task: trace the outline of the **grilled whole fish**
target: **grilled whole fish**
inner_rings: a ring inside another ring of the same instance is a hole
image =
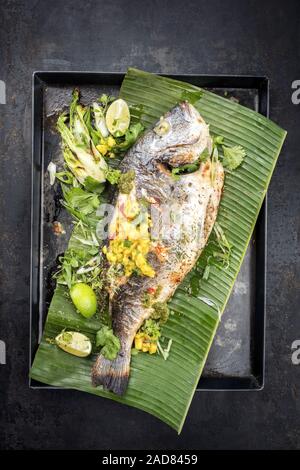
[[[116,359],[111,361],[99,354],[92,371],[92,381],[95,386],[101,385],[119,395],[124,394],[127,388],[130,370],[131,347],[136,333],[143,323],[153,312],[153,308],[143,305],[143,293],[160,288],[156,301],[165,302],[173,295],[178,285],[193,267],[206,244],[216,218],[223,186],[224,174],[221,163],[208,160],[200,165],[199,169],[191,173],[182,174],[176,181],[171,172],[172,168],[195,162],[206,148],[211,152],[212,144],[208,126],[194,107],[186,101],[177,105],[137,141],[124,158],[121,165],[121,171],[135,170],[135,194],[138,202],[146,197],[151,204],[147,209],[151,213],[152,231],[156,232],[151,251],[148,255],[148,261],[156,273],[153,278],[134,274],[127,278],[110,299],[110,307],[114,334],[120,339],[121,348]],[[116,195],[115,202],[117,207],[121,195]],[[171,217],[165,217],[166,208]]]

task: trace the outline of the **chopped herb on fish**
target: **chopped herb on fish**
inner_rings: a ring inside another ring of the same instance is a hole
[[[152,304],[153,312],[151,316],[151,318],[156,319],[154,320],[159,320],[160,324],[163,324],[167,322],[169,315],[169,310],[168,306],[166,302],[156,302]]]
[[[171,172],[174,179],[177,180],[179,179],[180,175],[181,174],[190,173],[195,171],[199,169],[200,164],[199,163],[196,163],[192,164],[187,164],[180,167],[174,168],[173,168]]]
[[[128,172],[121,174],[118,183],[120,193],[127,194],[129,194],[132,190],[134,186],[135,172],[134,170],[129,170]]]

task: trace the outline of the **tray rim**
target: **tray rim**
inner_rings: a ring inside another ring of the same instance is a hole
[[[43,149],[42,144],[43,124],[39,128],[39,144],[36,137],[37,117],[36,109],[39,103],[38,99],[42,98],[43,86],[48,85],[59,84],[59,78],[64,80],[64,84],[68,84],[69,78],[79,82],[83,79],[87,81],[100,79],[104,81],[114,80],[113,85],[120,85],[126,72],[35,70],[32,74],[32,131],[31,135],[32,145],[31,203],[31,240],[30,263],[30,294],[29,355],[29,371],[31,366],[34,352],[33,341],[33,322],[35,305],[33,301],[34,295],[34,279],[35,275],[34,256],[36,237],[39,241],[38,255],[40,259],[40,232],[39,223],[35,228],[35,208],[37,196],[36,176],[40,177],[39,197],[38,206],[40,211],[42,206],[42,172],[38,172],[35,166],[37,152],[39,156],[39,163],[43,165]],[[259,288],[256,287],[254,313],[256,322],[250,327],[255,330],[253,334],[259,337],[254,343],[255,351],[252,357],[257,374],[249,377],[232,376],[228,377],[204,377],[200,379],[196,391],[207,391],[211,392],[226,391],[260,391],[264,388],[265,378],[265,347],[266,325],[266,284],[267,262],[267,194],[264,200],[255,227],[256,235],[261,241],[256,245],[258,252],[256,258],[258,262],[255,269],[256,277],[259,270],[260,277]],[[192,82],[206,81],[212,85],[194,83],[205,88],[257,89],[259,95],[258,106],[258,112],[269,118],[269,90],[270,82],[268,77],[264,76],[216,74],[172,74],[156,73],[156,74],[179,80]],[[33,389],[58,389],[63,390],[63,388],[40,383],[29,377],[29,387]],[[43,123],[43,112],[38,122]],[[38,263],[38,280],[40,273],[40,263]],[[223,80],[226,84],[220,85]],[[40,151],[36,152],[39,145]],[[36,296],[39,298],[39,291]]]

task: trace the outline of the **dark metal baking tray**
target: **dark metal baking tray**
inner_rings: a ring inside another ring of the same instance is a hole
[[[60,208],[59,199],[61,195],[50,187],[46,171],[48,164],[51,160],[62,164],[58,135],[55,131],[55,123],[58,112],[68,105],[73,87],[80,87],[83,102],[89,102],[104,92],[117,95],[124,77],[123,73],[79,72],[54,72],[37,72],[33,73],[32,130],[32,225],[31,270],[30,359],[31,364],[41,338],[44,323],[55,286],[52,276],[56,266],[58,256],[65,250],[71,230],[71,221],[67,213]],[[264,380],[265,305],[266,285],[266,240],[267,200],[263,205],[241,269],[215,338],[197,390],[259,390],[263,388]],[[184,75],[167,75],[170,77],[192,83],[231,99],[236,100],[268,117],[269,101],[269,83],[266,77],[234,76]],[[66,235],[54,238],[52,231],[52,223],[55,219],[61,221],[66,229]],[[30,387],[35,388],[53,388],[30,379]]]

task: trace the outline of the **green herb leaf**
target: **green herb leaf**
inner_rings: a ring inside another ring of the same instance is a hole
[[[152,340],[157,340],[161,335],[159,323],[152,319],[147,319],[141,329],[143,332],[150,336]]]
[[[92,192],[99,194],[100,194],[104,191],[105,187],[104,183],[101,183],[94,179],[93,177],[89,176],[85,178],[84,183],[85,188],[89,191]]]
[[[69,208],[74,209],[81,212],[81,214],[86,215],[90,214],[96,211],[100,204],[99,198],[98,198],[97,194],[88,192],[83,189],[78,187],[74,187],[70,188],[62,184],[63,193],[64,197],[64,204],[67,209]]]
[[[106,176],[107,182],[108,180],[110,184],[115,185],[113,184],[118,184],[119,180],[120,180],[121,172],[120,170],[109,167],[106,173]]]
[[[144,129],[144,127],[141,123],[131,124],[130,126],[123,137],[117,139],[117,143],[113,150],[117,153],[118,153],[127,151],[136,141]]]
[[[119,338],[113,334],[113,330],[107,326],[103,326],[96,334],[96,346],[102,348],[101,353],[106,359],[113,360],[116,358],[121,346]]]
[[[75,186],[79,186],[79,184],[74,176],[71,172],[67,171],[63,171],[61,172],[57,172],[56,174],[56,178],[63,183]],[[75,181],[75,185],[74,183]]]
[[[172,177],[176,180],[180,179],[179,178],[179,175],[185,173],[190,173],[195,171],[199,169],[199,164],[200,163],[196,162],[191,164],[186,164],[182,166],[178,167],[172,169]]]
[[[220,135],[213,137],[213,145],[217,146],[218,145],[223,145],[224,141],[224,137]]]
[[[105,108],[112,102],[115,100],[115,97],[111,95],[106,94],[102,94],[98,100],[102,105]]]
[[[207,264],[204,271],[202,278],[205,280],[207,280],[209,278],[210,266],[211,265]]]
[[[205,162],[210,158],[210,153],[208,149],[206,148],[201,154],[199,158],[199,161],[204,163]]]
[[[229,170],[233,170],[240,166],[244,159],[246,155],[246,153],[243,147],[239,146],[230,147],[222,146],[224,157],[222,162],[224,167],[228,169]]]

